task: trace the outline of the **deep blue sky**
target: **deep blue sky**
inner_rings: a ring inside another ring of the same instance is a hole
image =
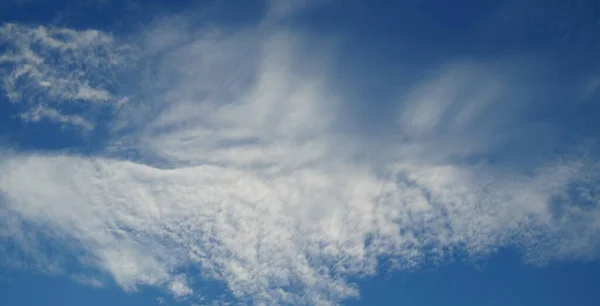
[[[482,61],[500,70],[509,62],[519,68],[516,88],[527,92],[530,102],[514,121],[521,130],[513,134],[505,146],[467,156],[449,157],[452,162],[478,161],[506,163],[508,169],[529,169],[553,156],[577,151],[580,145],[593,161],[597,161],[600,106],[600,1],[511,1],[347,1],[333,0],[311,5],[279,20],[264,22],[267,5],[261,1],[78,1],[8,1],[0,3],[0,24],[13,23],[31,26],[54,26],[79,30],[94,29],[111,34],[121,41],[134,41],[147,26],[161,23],[162,17],[179,14],[195,27],[224,28],[232,33],[271,22],[270,26],[291,29],[322,40],[339,42],[337,54],[329,62],[333,87],[342,88],[349,104],[347,121],[341,120],[336,128],[351,136],[364,137],[369,145],[395,133],[386,123],[396,120],[394,99],[437,72],[440,66],[453,61]],[[526,263],[520,245],[507,243],[501,250],[477,260],[456,258],[435,264],[429,262],[409,270],[387,271],[384,263],[377,275],[364,278],[349,276],[358,283],[361,298],[339,301],[345,305],[508,305],[519,306],[600,305],[600,264],[597,247],[588,254],[574,254],[538,265]],[[174,299],[164,286],[141,286],[138,291],[125,292],[109,273],[80,268],[59,245],[41,251],[73,262],[67,264],[66,272],[51,274],[40,271],[23,256],[25,268],[7,264],[0,266],[0,305],[158,305],[160,300],[167,305],[189,305],[200,302],[188,298]],[[53,105],[51,100],[37,100],[32,104],[10,101],[3,92],[0,102],[0,148],[17,154],[73,154],[83,156],[107,156],[125,160],[138,160],[139,155],[122,155],[131,150],[137,152],[145,148],[124,148],[115,152],[107,149],[114,137],[109,130],[113,120],[119,116],[107,106],[80,106],[76,104],[62,104],[55,109],[61,112],[80,115],[95,122],[95,129],[82,135],[76,127],[43,119],[36,122],[23,122],[18,116],[36,105]],[[193,269],[187,275],[195,281],[193,289],[215,299],[232,294],[222,283],[204,279]],[[100,276],[105,286],[98,288],[72,281],[72,275],[88,272]],[[21,253],[13,250],[13,233],[0,233],[0,256]],[[598,210],[598,194],[574,204],[590,208],[590,215]],[[580,94],[582,86],[595,78],[599,84],[584,97]],[[22,231],[52,236],[54,231],[24,226]],[[599,239],[597,226],[588,229],[583,225],[581,231]],[[116,77],[122,84],[136,75],[124,73]],[[454,136],[442,133],[431,139],[435,142]],[[590,184],[600,184],[593,173]],[[249,303],[253,298],[245,298],[241,303]],[[372,155],[387,154],[368,150]],[[2,77],[10,68],[0,71]],[[8,50],[4,44],[0,52]]]
[[[386,274],[360,282],[362,296],[360,300],[349,300],[344,305],[413,305],[417,306],[440,305],[551,305],[596,305],[600,297],[597,287],[599,282],[600,263],[560,263],[542,267],[535,267],[523,264],[519,257],[509,252],[504,252],[479,265],[458,262],[415,272]],[[3,271],[1,280],[0,295],[5,305],[79,305],[83,303],[90,305],[155,305],[157,297],[162,296],[160,291],[147,288],[135,293],[125,293],[119,288],[112,286],[105,288],[94,288],[76,283],[64,277],[49,276],[30,272]],[[168,305],[187,305],[166,299]]]

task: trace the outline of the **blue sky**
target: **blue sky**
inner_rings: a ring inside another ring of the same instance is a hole
[[[13,0],[0,3],[0,305],[373,305],[598,305],[600,277],[600,123],[600,81],[598,5],[593,1],[320,1],[75,1]]]

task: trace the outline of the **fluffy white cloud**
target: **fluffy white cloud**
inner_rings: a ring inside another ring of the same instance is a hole
[[[391,172],[394,176],[388,179],[378,178],[363,167],[353,164],[307,166],[287,173],[242,169],[235,166],[200,166],[172,169],[160,169],[124,161],[89,159],[72,156],[29,156],[10,158],[3,163],[0,186],[5,198],[3,206],[41,229],[51,228],[52,235],[76,240],[83,251],[82,261],[110,274],[124,289],[133,289],[140,284],[165,286],[178,296],[192,292],[187,279],[196,275],[182,275],[178,270],[191,265],[199,268],[203,277],[224,281],[235,296],[264,302],[285,301],[321,303],[358,294],[355,288],[344,280],[346,276],[374,274],[379,256],[392,256],[400,267],[413,267],[429,256],[445,257],[458,248],[474,255],[481,255],[512,242],[529,247],[533,255],[566,256],[595,255],[597,250],[598,213],[595,209],[584,214],[575,206],[567,206],[573,210],[552,217],[548,205],[579,172],[577,165],[562,165],[550,168],[532,177],[497,177],[483,169],[398,163]],[[557,240],[542,248],[535,245],[542,237]]]
[[[512,142],[495,138],[499,130],[518,121],[518,111],[506,105],[506,100],[518,105],[510,78],[490,71],[485,65],[450,65],[400,100],[396,139],[389,139],[384,157],[370,162],[357,158],[364,149],[362,139],[348,137],[335,126],[345,107],[343,95],[330,86],[326,52],[314,51],[313,44],[292,32],[276,31],[268,27],[236,33],[181,31],[172,36],[173,24],[160,24],[138,43],[156,63],[139,74],[141,81],[136,95],[145,99],[127,102],[115,122],[114,150],[125,143],[148,156],[146,164],[117,158],[6,153],[0,164],[1,221],[0,232],[26,248],[36,241],[19,239],[17,234],[37,232],[63,245],[83,264],[108,274],[127,291],[142,285],[162,286],[177,297],[194,296],[194,284],[208,279],[223,282],[234,297],[267,304],[332,304],[360,293],[349,277],[374,275],[382,258],[388,258],[399,268],[415,267],[427,259],[443,259],[458,250],[479,257],[506,246],[521,246],[531,261],[571,258],[594,258],[599,251],[600,213],[595,183],[598,179],[598,164],[592,159],[549,160],[524,170],[509,165],[471,162],[467,159],[487,154]],[[110,58],[98,57],[99,67]],[[578,205],[582,198],[591,205]],[[183,272],[199,270],[199,275]]]

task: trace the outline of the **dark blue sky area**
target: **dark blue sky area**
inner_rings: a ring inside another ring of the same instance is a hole
[[[410,272],[381,273],[378,277],[360,280],[361,296],[360,300],[349,300],[342,304],[350,306],[367,305],[396,305],[429,306],[437,305],[498,306],[504,305],[525,306],[547,305],[552,306],[570,305],[595,306],[600,299],[600,293],[597,289],[600,282],[600,263],[554,263],[548,266],[538,267],[523,264],[521,258],[512,252],[504,251],[479,264],[457,262]],[[126,293],[114,285],[109,285],[104,288],[94,288],[77,283],[63,276],[51,276],[30,272],[3,271],[0,275],[0,298],[5,306],[30,305],[119,305],[158,305],[157,298],[163,296],[160,291],[149,288],[141,288],[138,292]],[[165,305],[186,305],[185,301],[178,302],[168,298],[164,298]]]
[[[600,283],[600,263],[554,263],[540,268],[523,264],[522,259],[512,252],[505,251],[490,258],[481,264],[457,262],[411,273],[383,274],[374,279],[361,283],[362,297],[360,301],[350,301],[345,305],[408,305],[419,306],[442,305],[489,306],[511,305],[520,306],[549,305],[596,305],[600,299],[600,292],[596,289]]]

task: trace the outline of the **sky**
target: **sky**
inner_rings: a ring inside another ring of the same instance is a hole
[[[472,305],[598,305],[600,301],[600,113],[600,3],[591,0],[475,1],[244,0],[240,1],[86,0],[82,1],[8,0],[0,2],[0,305]]]

